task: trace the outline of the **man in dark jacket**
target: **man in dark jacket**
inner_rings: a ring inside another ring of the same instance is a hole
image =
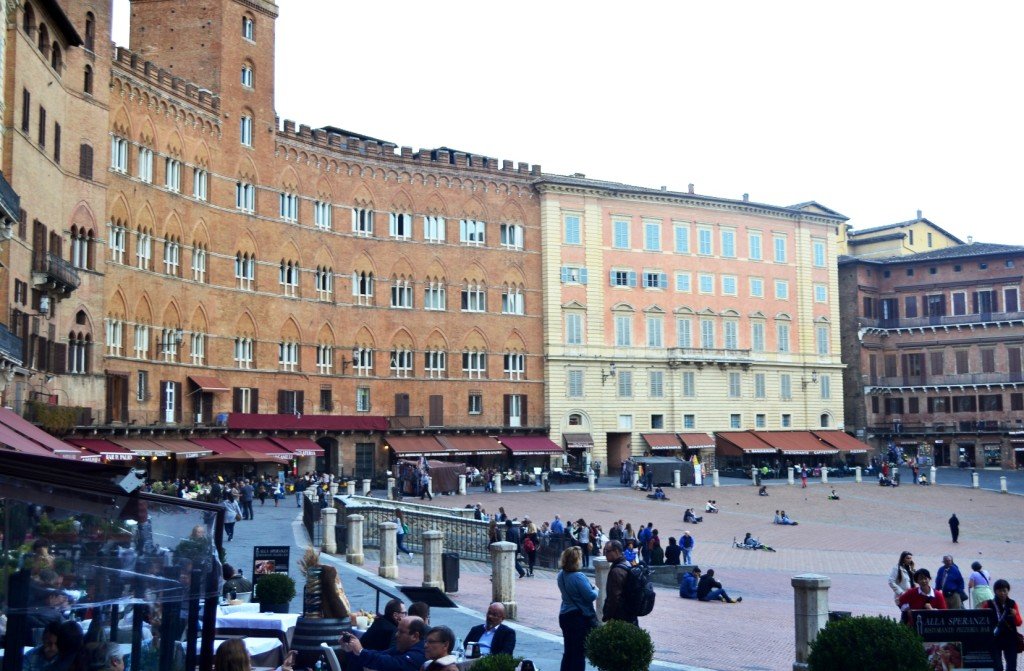
[[[694,599],[698,599],[698,589],[701,578],[701,571],[699,567],[694,567],[692,571],[683,574],[680,579],[679,595],[681,598]]]
[[[522,537],[521,530],[518,525],[514,524],[511,519],[506,519],[505,524],[506,528],[505,535],[505,541],[516,544],[516,550],[514,554],[514,565],[520,579],[527,573],[521,564],[520,557],[522,542]]]
[[[426,660],[423,638],[426,630],[425,624],[421,618],[407,616],[401,620],[398,626],[395,645],[385,651],[364,650],[360,640],[347,632],[342,635],[341,647],[347,654],[349,667],[356,665],[381,671],[418,671]]]
[[[374,619],[373,623],[361,638],[362,647],[369,650],[382,651],[387,650],[392,644],[392,640],[397,632],[398,623],[406,616],[406,610],[402,601],[398,599],[392,599],[386,605],[382,615]]]
[[[965,589],[965,582],[959,567],[955,564],[951,555],[944,555],[943,564],[937,571],[934,584],[935,588],[942,592],[946,601],[948,609],[963,609],[963,598],[966,594]]]
[[[619,620],[633,624],[638,626],[638,619],[631,609],[631,599],[628,593],[628,586],[630,575],[630,565],[625,561],[621,542],[617,541],[609,541],[604,544],[603,552],[604,556],[611,566],[607,578],[605,603],[603,608],[602,621]]]
[[[952,541],[954,543],[958,543],[959,531],[960,522],[955,513],[954,512],[950,518],[949,517],[948,524],[950,529]]]
[[[502,654],[513,655],[516,642],[516,632],[508,626],[503,624],[506,614],[504,606],[499,602],[493,602],[489,607],[486,614],[486,623],[472,627],[465,639],[466,643],[477,643],[480,650],[480,656]]]
[[[715,574],[714,569],[709,569],[706,574],[699,579],[697,591],[697,598],[701,601],[709,601],[720,600],[729,603],[737,603],[742,601],[742,597],[732,599],[725,591],[721,583],[714,579]]]

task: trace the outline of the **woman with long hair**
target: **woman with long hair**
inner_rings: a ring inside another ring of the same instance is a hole
[[[1010,584],[1006,579],[997,579],[993,585],[994,597],[982,603],[980,607],[994,610],[996,614],[996,624],[993,643],[994,647],[993,654],[996,671],[1004,671],[1004,658],[1006,671],[1016,671],[1018,654],[1017,647],[1018,639],[1017,630],[1022,624],[1022,617],[1018,606],[1015,601],[1009,598]]]
[[[347,619],[352,611],[336,568],[330,565],[321,565],[321,596],[322,604],[321,608],[324,618]]]
[[[583,671],[585,667],[585,641],[590,631],[596,624],[596,612],[594,608],[594,602],[598,595],[598,591],[580,570],[583,556],[578,546],[572,546],[563,551],[560,560],[560,569],[556,579],[561,596],[559,623],[563,636],[563,655],[560,667],[561,671]]]
[[[495,543],[503,540],[500,532],[497,526],[497,520],[495,516],[492,516],[488,523],[488,533],[489,543]]]
[[[894,594],[894,600],[898,603],[900,597],[915,584],[913,578],[915,570],[913,555],[910,551],[903,551],[900,555],[897,565],[892,569],[889,576],[888,583]]]
[[[252,671],[251,659],[243,638],[232,638],[223,642],[217,650],[214,659],[214,667],[216,671]],[[292,671],[295,658],[294,650],[283,663],[274,671]]]

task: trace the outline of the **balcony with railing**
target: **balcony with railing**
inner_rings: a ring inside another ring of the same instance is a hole
[[[728,349],[694,348],[673,347],[668,349],[668,365],[673,368],[688,364],[700,366],[704,365],[737,366],[749,367],[753,362],[750,349]]]
[[[36,286],[44,285],[55,294],[57,298],[65,297],[71,294],[80,284],[81,280],[77,271],[71,263],[51,253],[39,251],[35,254],[33,266],[33,281]]]
[[[895,317],[875,319],[860,318],[859,322],[862,328],[889,330],[905,330],[912,329],[933,330],[941,328],[967,326],[985,328],[1018,322],[1024,325],[1024,312],[1018,311],[1011,312],[986,312],[961,315],[935,315],[910,318],[906,317]]]
[[[11,362],[17,365],[23,365],[23,342],[22,338],[16,335],[9,330],[6,325],[0,324],[0,357],[5,361]]]
[[[4,222],[4,228],[10,229],[19,219],[20,207],[20,198],[13,188],[2,173],[0,173],[0,208]]]
[[[1024,382],[1024,372],[1001,372],[955,374],[943,375],[879,377],[872,386],[888,388],[913,388],[918,389],[928,387],[948,388],[967,387],[997,387],[1001,385],[1013,385]]]
[[[895,418],[883,424],[876,423],[867,427],[868,432],[877,435],[889,435],[913,437],[941,436],[951,434],[996,434],[1023,431],[1024,427],[1020,420],[1011,421],[977,418],[961,418],[957,412],[958,418],[943,421],[939,420],[931,421],[905,421]]]

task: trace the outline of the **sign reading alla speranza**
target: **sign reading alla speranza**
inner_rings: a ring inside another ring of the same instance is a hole
[[[289,566],[290,546],[254,546],[253,553],[253,576],[278,572],[289,574]]]
[[[979,671],[995,669],[992,653],[996,621],[995,612],[987,609],[968,610],[915,610],[911,612],[911,620],[916,631],[922,637],[929,660],[929,668],[948,670],[959,669],[969,669]]]

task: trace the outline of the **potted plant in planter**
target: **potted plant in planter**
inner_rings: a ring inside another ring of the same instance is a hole
[[[831,621],[820,631],[811,645],[811,651],[807,661],[811,671],[846,671],[852,669],[880,668],[910,671],[927,671],[930,667],[921,639],[913,629],[890,618],[861,616]]]
[[[588,661],[602,671],[647,671],[653,659],[654,648],[650,633],[632,624],[616,620],[612,620],[592,630],[586,638],[585,648]]]
[[[296,582],[285,573],[271,573],[259,576],[255,585],[254,599],[260,603],[260,612],[288,613],[290,602],[296,595]]]

